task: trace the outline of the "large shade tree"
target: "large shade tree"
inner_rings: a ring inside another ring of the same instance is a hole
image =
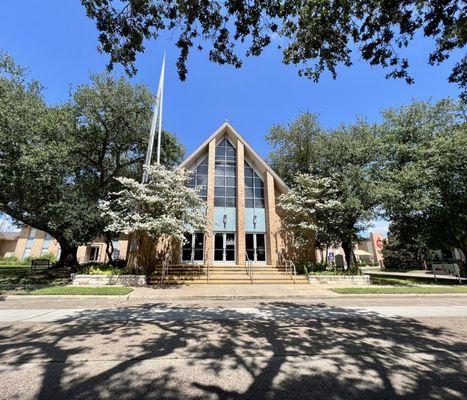
[[[2,53],[0,60],[0,187],[0,210],[8,214],[21,224],[26,224],[49,233],[56,238],[61,247],[61,264],[77,265],[76,252],[78,245],[86,243],[99,234],[105,234],[110,242],[111,234],[104,231],[105,224],[100,215],[98,202],[117,187],[118,183],[115,178],[122,176],[141,176],[142,164],[147,143],[153,98],[148,89],[140,85],[132,85],[124,79],[115,79],[105,74],[92,76],[90,84],[79,86],[72,95],[72,99],[64,105],[51,106],[45,101],[39,82],[29,79],[25,70],[18,67],[9,55]],[[165,131],[162,142],[162,161],[168,165],[172,165],[183,156],[183,149],[174,136]]]
[[[380,153],[382,202],[387,218],[397,224],[397,236],[423,237],[426,245],[432,248],[445,248],[458,247],[467,256],[467,129],[465,110],[462,105],[447,99],[433,104],[428,102],[415,102],[407,106],[388,110],[383,114],[384,120],[380,128],[382,148]],[[419,228],[417,234],[411,234],[414,226]]]
[[[73,145],[70,138],[74,131],[73,112],[69,106],[48,106],[44,100],[40,84],[36,81],[29,79],[24,69],[18,67],[10,56],[2,52],[0,59],[0,210],[8,214],[17,221],[47,232],[56,238],[61,247],[62,263],[76,264],[76,250],[78,245],[91,239],[90,227],[94,224],[94,218],[98,217],[84,187],[76,184],[80,173],[80,168],[74,164]]]
[[[142,174],[142,166],[146,152],[152,112],[153,96],[146,86],[132,84],[122,77],[118,79],[106,74],[93,74],[90,84],[80,85],[72,95],[70,104],[75,117],[75,130],[72,138],[76,163],[82,167],[80,182],[93,197],[94,214],[100,214],[96,211],[97,203],[119,187],[116,177],[140,178]],[[172,133],[162,131],[161,163],[170,167],[180,161],[185,150]],[[96,234],[103,234],[107,242],[107,254],[110,259],[112,252],[112,237],[119,233],[103,230],[104,223],[100,218],[96,218]]]
[[[180,52],[177,63],[180,79],[185,80],[187,73],[187,59],[191,49],[207,47],[210,61],[241,67],[242,61],[237,48],[246,49],[246,56],[259,56],[266,47],[279,43],[284,63],[298,65],[300,74],[317,81],[325,71],[336,77],[338,65],[351,66],[355,58],[360,58],[372,65],[378,65],[389,69],[386,77],[403,78],[410,84],[415,79],[408,74],[409,62],[404,50],[409,47],[415,36],[423,35],[433,40],[434,48],[427,56],[428,64],[435,65],[442,63],[452,55],[456,49],[462,49],[466,45],[465,3],[459,0],[320,0],[259,0],[252,2],[226,0],[188,1],[150,0],[81,0],[89,17],[95,20],[99,32],[100,50],[110,54],[110,69],[114,63],[121,63],[131,75],[136,72],[135,63],[137,54],[145,50],[145,40],[158,38],[163,31],[170,31]],[[465,91],[467,82],[466,75],[467,58],[461,54],[449,78]]]
[[[297,120],[286,126],[274,126],[267,137],[272,147],[270,155],[273,167],[287,179],[288,183],[294,187],[294,181],[290,179],[295,175],[306,171],[317,178],[326,178],[332,180],[336,194],[335,198],[340,204],[339,211],[334,221],[333,227],[344,251],[347,265],[351,266],[355,264],[354,246],[358,241],[361,233],[378,213],[379,198],[378,187],[375,172],[375,162],[378,149],[378,139],[375,126],[369,124],[361,120],[352,125],[342,126],[335,130],[326,132],[319,126],[316,116],[306,113],[299,116]]]

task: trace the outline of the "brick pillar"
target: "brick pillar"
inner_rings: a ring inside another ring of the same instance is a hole
[[[42,249],[43,243],[46,233],[42,231],[38,230],[37,229],[36,233],[31,251],[31,257],[40,257]]]
[[[270,172],[266,170],[265,177],[265,199],[267,232],[266,233],[267,259],[267,263],[271,265],[276,265],[278,257],[277,253],[276,232],[278,228],[278,224],[276,212],[275,200],[274,179]]]
[[[208,173],[207,196],[207,232],[205,238],[205,262],[211,266],[213,262],[214,240],[213,234],[214,220],[214,194],[215,172],[215,160],[216,140],[215,138],[209,143],[208,152]]]
[[[239,140],[237,140],[237,212],[237,253],[236,257],[238,265],[245,265],[245,251],[246,253],[245,244],[245,199],[244,192],[245,194],[244,185],[244,147],[243,143]]]
[[[20,260],[22,260],[26,246],[27,241],[32,227],[26,226],[21,229],[20,236],[18,239],[15,250],[15,256]]]

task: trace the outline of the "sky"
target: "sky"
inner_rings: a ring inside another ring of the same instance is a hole
[[[297,67],[282,65],[280,52],[272,46],[258,58],[246,58],[241,69],[209,63],[206,52],[193,51],[188,62],[188,76],[185,82],[179,81],[175,65],[178,53],[171,35],[163,33],[158,40],[147,43],[145,53],[138,56],[136,66],[139,72],[131,81],[146,84],[155,92],[158,82],[163,52],[167,52],[163,128],[176,134],[189,154],[227,119],[250,143],[265,158],[269,152],[265,137],[272,125],[290,123],[303,111],[319,113],[321,122],[326,129],[354,121],[357,116],[364,116],[371,122],[379,120],[381,110],[406,104],[414,100],[436,100],[447,96],[458,97],[457,86],[448,83],[447,79],[456,60],[452,59],[438,67],[429,66],[426,61],[433,43],[420,37],[412,45],[410,52],[411,71],[417,83],[409,86],[403,80],[385,80],[386,71],[379,67],[372,67],[357,58],[352,68],[339,67],[336,81],[326,74],[318,84],[299,76]],[[75,86],[89,81],[89,73],[104,71],[109,56],[97,52],[98,33],[92,20],[87,18],[79,0],[1,0],[0,9],[3,16],[0,26],[0,48],[11,54],[18,64],[29,68],[32,77],[41,81],[45,88],[45,98],[53,104],[65,101]],[[117,67],[114,74],[122,74],[122,69]],[[382,231],[388,225],[382,222]]]

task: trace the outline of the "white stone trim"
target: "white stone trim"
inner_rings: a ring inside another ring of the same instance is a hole
[[[370,277],[367,275],[309,275],[308,277],[310,284],[315,285],[342,285],[349,286],[347,285],[366,286],[370,286]]]
[[[100,275],[78,274],[71,274],[72,282],[73,285],[88,286],[105,286],[109,285],[126,286],[136,287],[141,286],[146,286],[147,284],[146,275]]]

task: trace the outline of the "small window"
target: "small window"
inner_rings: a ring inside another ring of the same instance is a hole
[[[95,262],[99,260],[99,247],[97,246],[92,246],[90,247],[89,256],[89,261],[91,262]]]

